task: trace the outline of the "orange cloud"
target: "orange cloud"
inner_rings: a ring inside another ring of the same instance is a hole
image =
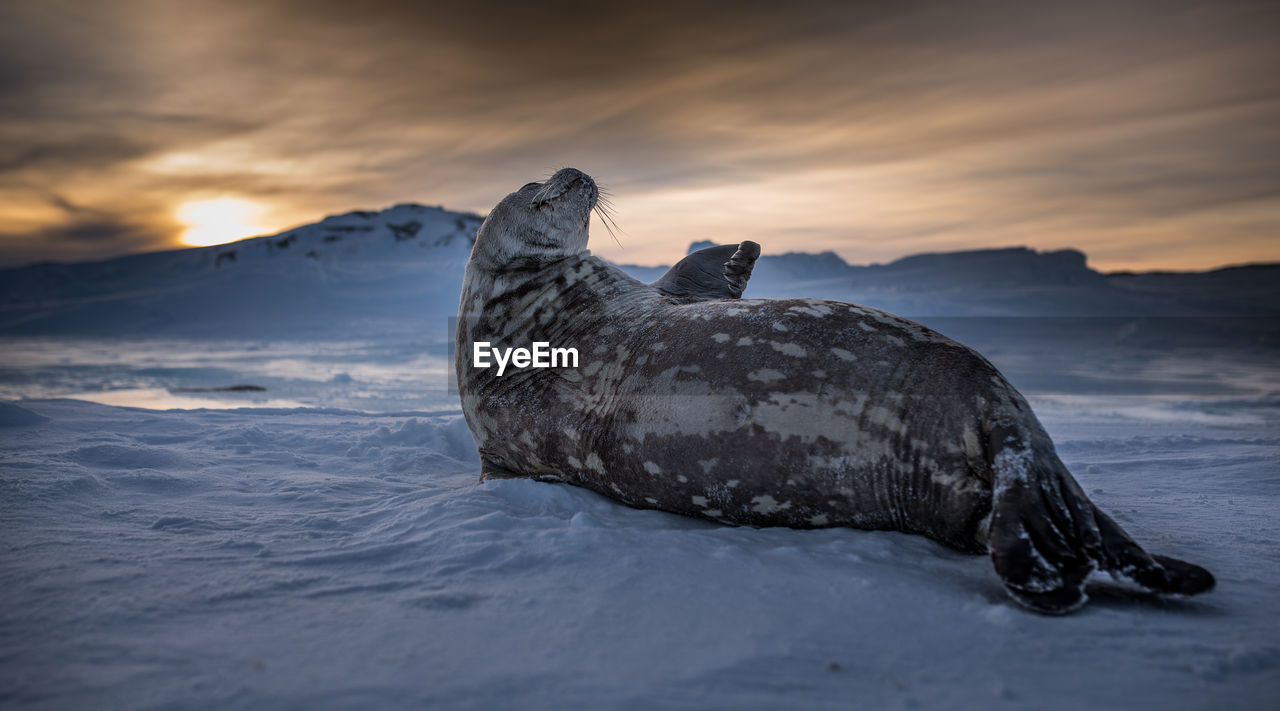
[[[910,253],[1020,244],[1043,249],[1078,247],[1102,268],[1205,268],[1227,263],[1280,259],[1280,152],[1280,92],[1263,67],[1280,65],[1280,51],[1266,28],[1275,26],[1277,8],[1244,3],[955,4],[833,3],[583,6],[573,3],[486,3],[484,13],[412,2],[153,2],[130,0],[76,5],[76,13],[59,12],[57,3],[21,0],[0,12],[0,263],[93,257],[177,245],[176,206],[201,195],[234,194],[264,205],[271,224],[283,228],[331,213],[413,200],[484,213],[509,190],[567,164],[583,168],[613,190],[624,247],[597,238],[592,249],[623,262],[668,263],[695,239],[756,239],[769,251],[833,249],[854,262],[883,261]],[[58,200],[95,212],[95,219],[58,207]]]

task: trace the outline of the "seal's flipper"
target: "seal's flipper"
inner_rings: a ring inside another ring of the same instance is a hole
[[[723,266],[722,273],[729,283],[729,287],[734,298],[740,298],[745,289],[754,267],[754,265],[760,254],[760,245],[751,241],[743,241],[728,261]]]
[[[524,478],[524,476],[509,469],[499,464],[497,464],[482,456],[481,461],[481,474],[480,481],[486,481],[492,479],[501,479]]]
[[[1112,518],[1094,507],[1094,515],[1102,536],[1104,554],[1100,562],[1103,568],[1113,577],[1134,583],[1152,592],[1170,594],[1194,595],[1211,590],[1215,584],[1214,576],[1202,567],[1170,557],[1145,552]]]
[[[691,253],[675,265],[665,275],[650,284],[669,296],[688,302],[741,298],[760,250],[759,244],[745,241],[738,245],[721,245],[707,248]]]
[[[1158,554],[1151,554],[1152,559],[1162,566],[1168,575],[1169,585],[1163,592],[1187,595],[1194,595],[1212,590],[1216,584],[1216,579],[1207,569],[1182,560]]]
[[[1063,497],[1053,486],[1048,491],[1033,480],[999,484],[994,497],[988,544],[991,560],[1008,593],[1021,604],[1038,612],[1049,614],[1065,614],[1082,606],[1087,600],[1084,590],[1084,582],[1097,566],[1090,549],[1098,550],[1099,546],[1096,528],[1091,536],[1081,536],[1074,522],[1083,519],[1080,508],[1072,505],[1071,496]],[[1087,524],[1083,527],[1086,535],[1090,528]]]
[[[1113,519],[1095,507],[1056,456],[1042,450],[1032,457],[1014,448],[1011,456],[997,455],[993,469],[995,480],[988,545],[992,562],[1008,593],[1018,602],[1038,612],[1053,614],[1069,613],[1085,603],[1084,580],[1095,570],[1101,569],[1117,579],[1131,582],[1152,593],[1194,595],[1213,588],[1215,578],[1205,569],[1177,559],[1147,553]]]

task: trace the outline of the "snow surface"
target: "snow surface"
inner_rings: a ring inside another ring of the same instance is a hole
[[[852,267],[833,255],[782,254],[766,243],[749,296],[807,295],[861,302],[914,316],[985,353],[1028,397],[1089,496],[1151,550],[1203,564],[1218,577],[1216,591],[1186,600],[1148,598],[1099,581],[1083,611],[1060,619],[1024,612],[1006,597],[987,559],[957,553],[921,537],[885,532],[729,528],[623,505],[573,487],[525,481],[479,482],[474,445],[448,386],[450,325],[475,216],[405,204],[380,213],[354,213],[236,245],[0,272],[0,707],[9,708],[845,709],[1190,709],[1277,708],[1280,675],[1280,268],[1264,266],[1189,275],[1100,275],[1077,253],[1004,250],[912,257],[892,264]],[[640,278],[655,279],[664,269],[627,267]]]
[[[462,418],[449,414],[375,414],[323,409],[255,409],[158,412],[63,400],[27,401],[1,409],[0,590],[0,699],[7,708],[622,708],[825,709],[829,708],[1066,709],[1270,708],[1280,696],[1280,485],[1276,398],[1202,401],[1184,398],[1051,396],[1032,398],[1067,463],[1094,499],[1149,548],[1207,565],[1218,577],[1217,591],[1189,600],[1141,599],[1114,587],[1094,588],[1090,605],[1068,618],[1044,618],[1013,606],[985,558],[959,554],[921,537],[885,532],[727,528],[660,512],[634,510],[575,487],[515,480],[478,483],[474,447]]]

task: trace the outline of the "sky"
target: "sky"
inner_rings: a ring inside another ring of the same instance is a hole
[[[296,0],[6,0],[0,4],[0,265],[91,259],[271,233],[338,213],[415,202],[484,214],[507,193],[568,165],[587,171],[607,190],[617,215],[619,246],[593,223],[592,252],[627,264],[671,264],[693,240],[759,241],[767,252],[834,250],[852,264],[883,262],[914,253],[1023,245],[1042,250],[1080,248],[1098,270],[1197,269],[1280,258],[1280,2],[909,2],[649,2],[624,4],[548,1],[424,2]]]

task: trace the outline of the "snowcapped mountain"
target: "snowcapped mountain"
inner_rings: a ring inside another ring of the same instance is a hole
[[[183,337],[314,338],[340,331],[347,339],[401,337],[434,342],[448,340],[448,317],[455,315],[463,271],[481,216],[404,203],[379,212],[355,211],[277,234],[216,246],[127,256],[102,262],[38,265],[0,271],[0,335],[47,334],[98,336],[162,335]],[[750,297],[812,296],[856,302],[916,318],[1057,316],[1062,317],[1269,317],[1280,314],[1280,264],[1237,267],[1201,273],[1102,274],[1088,267],[1084,253],[1073,250],[1039,252],[1023,247],[915,255],[886,264],[852,266],[832,252],[770,254],[766,243],[746,295]],[[620,266],[645,282],[658,278],[668,267]],[[690,251],[712,244],[697,241]]]
[[[448,316],[454,316],[464,268],[481,216],[412,204],[403,204],[378,212],[360,211],[334,216],[271,236],[257,237],[217,246],[133,255],[105,261],[70,264],[47,264],[0,271],[0,334],[136,335],[146,333],[180,336],[309,337],[341,328],[347,338],[395,335],[444,336]]]

